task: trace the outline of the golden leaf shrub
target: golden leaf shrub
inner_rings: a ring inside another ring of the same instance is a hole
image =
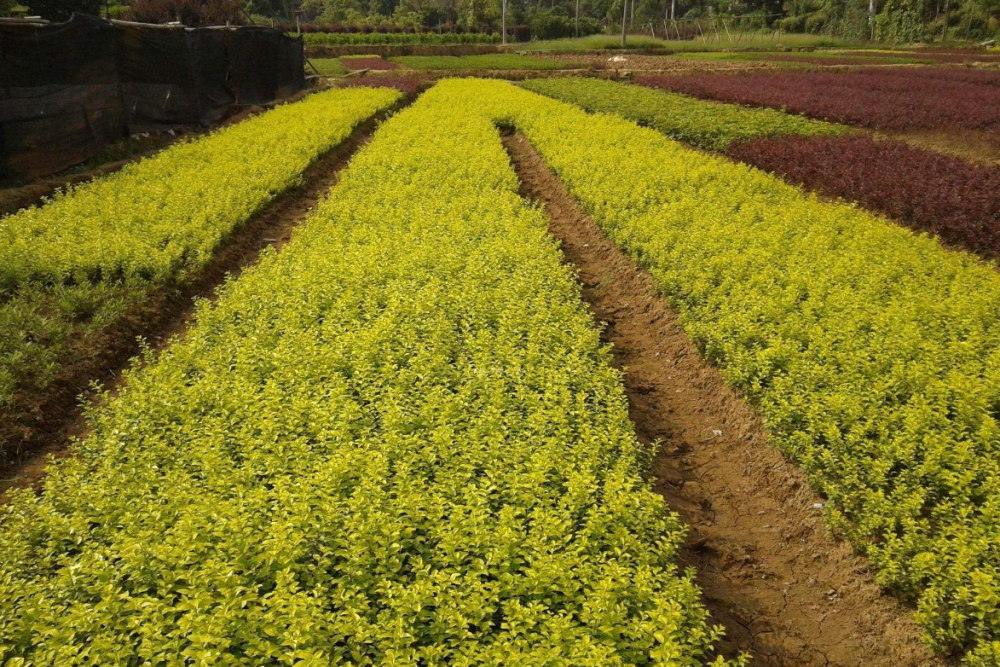
[[[77,457],[56,463],[41,496],[19,494],[0,521],[0,665],[497,665],[596,666],[725,664],[707,657],[719,630],[708,626],[696,585],[674,562],[683,527],[641,478],[648,455],[633,433],[622,385],[539,210],[523,201],[492,119],[479,113],[474,93],[496,91],[469,83],[439,86],[382,126],[317,212],[282,250],[228,284],[215,306],[203,305],[189,334],[129,378],[122,393],[92,415],[93,432],[77,446]]]

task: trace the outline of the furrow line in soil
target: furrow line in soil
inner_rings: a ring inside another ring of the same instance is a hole
[[[823,520],[822,500],[810,488],[805,474],[782,456],[772,445],[758,415],[737,393],[727,387],[720,372],[702,359],[650,277],[612,243],[573,198],[520,133],[503,138],[521,182],[521,195],[542,204],[550,216],[550,233],[560,241],[566,261],[576,268],[586,300],[598,321],[604,322],[603,338],[613,346],[615,364],[623,370],[631,417],[641,441],[661,444],[653,466],[653,486],[690,528],[679,562],[693,568],[715,622],[725,626],[726,636],[717,650],[730,657],[748,651],[755,667],[918,667],[947,664],[929,653],[909,609],[879,589],[865,560],[830,534]]]

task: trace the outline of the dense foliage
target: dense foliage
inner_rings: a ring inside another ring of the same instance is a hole
[[[949,244],[962,247],[992,259],[1000,259],[1000,169],[913,147],[897,141],[877,141],[865,134],[837,137],[790,137],[768,138],[730,146],[728,154],[735,158],[827,195],[850,200],[903,222],[917,231],[936,234]]]
[[[676,77],[662,76],[642,77],[638,80],[645,85],[715,100],[776,108],[827,120],[882,129],[919,129],[952,128],[983,129],[1000,128],[1000,107],[995,86],[986,81],[963,74],[963,70],[955,70],[957,76],[951,76],[952,70],[940,70],[928,75],[923,68],[881,68],[834,72],[754,72],[739,76],[700,75]],[[981,78],[996,77],[993,72]]]
[[[247,22],[238,0],[134,0],[129,6],[122,18],[132,21],[161,24],[178,21],[189,27],[216,26],[233,24],[238,25]]]
[[[751,109],[725,104],[704,101],[681,95],[606,80],[582,78],[531,79],[520,85],[530,90],[595,111],[618,114],[641,124],[655,128],[675,139],[686,141],[704,148],[721,149],[733,142],[783,134],[817,135],[822,134],[839,134],[845,131],[843,127],[790,115],[767,109]]]
[[[187,273],[204,265],[225,238],[285,189],[296,183],[304,169],[316,158],[346,138],[354,126],[398,100],[398,91],[350,90],[316,94],[303,101],[278,108],[195,141],[174,146],[111,175],[71,189],[39,208],[27,209],[0,220],[0,407],[8,407],[18,389],[45,387],[73,354],[73,346],[89,333],[102,331],[126,315],[129,306],[155,286],[183,281]]]
[[[543,70],[573,68],[574,63],[515,54],[489,54],[487,55],[453,56],[406,56],[391,58],[393,62],[398,63],[409,69],[424,70]]]
[[[497,94],[515,102],[507,89],[456,81],[441,86],[382,126],[317,212],[284,248],[227,286],[216,305],[200,308],[195,326],[159,358],[130,375],[121,394],[92,416],[93,432],[76,447],[77,457],[53,465],[41,496],[22,492],[0,515],[0,665],[18,665],[487,665],[692,667],[703,663],[717,631],[708,627],[696,585],[673,563],[682,528],[640,476],[648,454],[633,434],[621,382],[540,211],[517,196],[517,182],[491,118],[474,111]]]
[[[356,45],[433,44],[443,45],[454,44],[492,44],[501,42],[501,36],[497,34],[459,33],[308,33],[301,35],[306,45]]]
[[[917,615],[934,647],[964,651],[970,664],[983,667],[1000,662],[1000,541],[1000,423],[997,416],[1000,393],[1000,274],[971,255],[945,250],[939,243],[851,206],[821,202],[763,172],[685,147],[656,132],[609,115],[591,114],[500,82],[455,85],[482,114],[519,127],[611,238],[645,266],[680,313],[683,326],[708,359],[721,366],[728,380],[758,404],[776,444],[804,467],[819,490],[828,498],[828,519],[875,565],[878,582],[917,602]]]
[[[425,32],[416,26],[403,26],[391,23],[380,24],[362,23],[357,24],[334,22],[331,23],[305,24],[299,22],[296,26],[298,32],[303,33],[408,33]],[[476,31],[469,28],[462,30],[456,24],[450,23],[438,27],[434,32],[439,33],[471,33]]]

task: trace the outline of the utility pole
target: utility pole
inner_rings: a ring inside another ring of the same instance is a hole
[[[507,44],[506,17],[507,9],[507,0],[502,0],[502,44],[505,45]]]
[[[946,0],[944,10],[944,22],[941,40],[944,43],[947,39],[949,22],[950,16],[951,0]]]
[[[626,38],[627,18],[629,5],[627,0],[623,0],[623,11],[622,24],[621,47],[623,50],[626,46]]]
[[[579,29],[580,7],[580,0],[576,0],[575,23],[575,37],[580,37]]]
[[[869,0],[869,15],[870,37],[871,40],[874,40],[875,34],[875,24],[876,4],[876,0]]]

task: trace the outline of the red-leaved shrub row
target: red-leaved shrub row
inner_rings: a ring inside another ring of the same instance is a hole
[[[952,128],[983,129],[1000,128],[1000,105],[996,88],[990,81],[991,72],[975,73],[966,70],[942,68],[930,73],[931,68],[907,67],[828,72],[758,72],[736,75],[649,76],[637,79],[642,84],[715,100],[776,108],[823,119],[881,129],[945,129]]]
[[[878,60],[870,57],[853,57],[849,56],[841,57],[829,57],[802,55],[772,55],[768,54],[762,58],[768,61],[789,62],[832,66],[843,65],[870,65]]]
[[[914,59],[931,64],[956,64],[980,62],[993,63],[1000,63],[1000,53],[993,53],[980,49],[956,49],[949,52],[941,52],[926,50],[913,51],[879,52],[856,51],[837,56],[811,55],[807,52],[800,54],[790,54],[766,55],[768,60],[795,62],[825,65],[868,65],[882,61],[891,62],[893,58]]]
[[[362,87],[385,88],[395,88],[411,98],[415,97],[427,85],[417,78],[412,76],[401,76],[385,75],[371,76],[363,75],[359,77],[342,79],[338,87]]]
[[[916,148],[900,142],[875,140],[866,135],[846,135],[833,137],[788,136],[755,140],[730,147],[727,151],[731,157],[776,174],[816,192],[856,202],[870,210],[882,213],[918,231],[933,233],[949,244],[966,249],[988,258],[1000,259],[1000,169],[974,164],[961,159]]]
[[[916,67],[908,69],[908,77],[918,77],[931,80],[946,81],[966,83],[975,85],[1000,87],[1000,70],[994,69],[982,69],[947,67]]]
[[[364,57],[360,58],[342,58],[341,61],[345,68],[356,71],[363,70],[387,70],[396,69],[400,67],[398,63],[387,61],[380,57]]]
[[[937,63],[959,63],[982,62],[1000,62],[1000,53],[980,49],[964,48],[925,48],[909,54],[918,57],[925,57]]]

